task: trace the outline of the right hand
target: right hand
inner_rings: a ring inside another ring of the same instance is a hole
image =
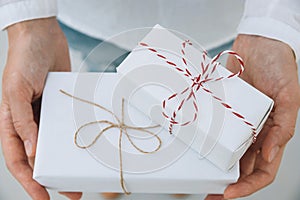
[[[300,103],[300,90],[297,72],[297,66],[293,51],[286,43],[260,36],[241,34],[236,38],[232,49],[239,54],[244,59],[245,69],[241,77],[250,84],[274,100],[274,107],[270,115],[263,128],[259,134],[256,141],[247,151],[240,160],[240,177],[237,183],[229,185],[225,191],[224,196],[220,195],[212,195],[207,197],[206,200],[228,199],[244,197],[252,194],[273,182],[275,178],[280,165],[285,147],[294,134],[296,121]],[[233,57],[229,57],[227,64],[228,69],[235,71],[239,65]]]
[[[33,172],[33,166],[37,140],[38,130],[38,125],[36,121],[36,114],[40,112],[35,110],[36,102],[40,99],[48,71],[70,71],[70,61],[67,42],[63,33],[60,28],[56,18],[47,18],[45,19],[38,19],[17,23],[7,28],[9,44],[7,62],[3,73],[2,92],[2,101],[0,109],[0,133],[3,152],[7,167],[12,174],[22,185],[27,192],[35,200],[45,200],[50,199],[47,190],[32,178]],[[71,199],[80,199],[82,193],[63,193]]]

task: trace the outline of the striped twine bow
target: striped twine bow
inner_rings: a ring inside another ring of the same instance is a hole
[[[160,59],[166,62],[166,64],[173,68],[191,80],[191,84],[180,92],[175,93],[169,96],[167,99],[163,100],[162,105],[163,110],[162,114],[169,122],[169,133],[172,134],[173,127],[174,125],[185,126],[192,123],[197,119],[198,115],[198,110],[197,99],[195,93],[201,89],[210,95],[214,99],[218,101],[224,108],[228,110],[234,115],[238,118],[244,123],[251,128],[252,132],[252,136],[253,144],[256,140],[257,135],[255,126],[250,122],[241,114],[233,109],[231,105],[227,103],[221,98],[215,95],[213,91],[205,87],[205,83],[212,82],[216,82],[240,76],[244,70],[244,64],[242,58],[235,52],[230,50],[226,50],[221,52],[217,55],[209,62],[207,58],[207,52],[203,51],[202,55],[202,59],[200,63],[200,67],[201,73],[194,76],[188,68],[188,64],[186,56],[186,48],[193,45],[190,40],[185,40],[181,45],[181,52],[180,50],[182,64],[178,64],[169,59],[164,55],[159,52],[154,48],[150,46],[146,43],[141,42],[140,45],[146,48],[151,52],[155,54]],[[220,76],[216,78],[212,78],[212,75],[220,64],[221,63],[217,62],[220,57],[226,54],[233,55],[237,59],[240,68],[238,72],[234,73],[231,73],[227,76]],[[193,111],[192,118],[186,121],[182,122],[177,121],[176,118],[178,112],[181,111],[184,106],[188,101],[192,101],[193,107]],[[168,102],[172,100],[176,97],[180,98],[183,96],[176,107],[171,113],[172,114],[167,114],[166,110],[166,106]]]

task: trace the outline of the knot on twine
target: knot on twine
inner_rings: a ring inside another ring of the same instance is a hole
[[[159,127],[159,125],[143,127],[134,126],[126,125],[124,121],[124,100],[122,97],[122,114],[121,119],[115,114],[110,110],[105,107],[93,102],[74,96],[68,93],[63,90],[60,90],[61,93],[74,99],[79,101],[96,107],[111,114],[116,121],[116,122],[105,120],[98,120],[89,122],[80,126],[76,131],[74,135],[74,142],[76,146],[82,149],[86,149],[94,145],[101,136],[107,131],[114,128],[119,129],[118,149],[119,153],[119,162],[120,180],[120,184],[125,194],[129,195],[129,193],[125,186],[125,182],[123,173],[122,140],[123,132],[130,143],[135,149],[144,154],[148,154],[157,152],[161,147],[162,142],[160,137],[154,133],[148,130]],[[144,150],[136,145],[132,139],[130,134],[128,134],[128,130],[135,130],[146,133],[150,135],[155,137],[158,142],[158,144],[154,150],[148,151]],[[78,142],[78,135],[82,129],[93,124],[102,124],[107,126],[101,130],[89,144],[85,145],[80,145]]]
[[[214,94],[214,92],[205,86],[205,83],[216,82],[229,79],[240,76],[244,70],[244,64],[242,59],[236,52],[229,50],[222,51],[209,61],[208,60],[207,52],[204,50],[202,54],[202,58],[200,64],[200,73],[194,76],[189,69],[189,64],[186,57],[186,48],[193,45],[190,40],[184,40],[181,45],[181,51],[180,51],[182,63],[178,64],[171,60],[161,53],[156,49],[143,42],[139,44],[146,48],[151,52],[155,54],[160,59],[164,61],[169,66],[173,68],[180,73],[189,79],[191,82],[190,86],[186,87],[180,92],[175,93],[169,96],[167,99],[163,100],[162,105],[163,110],[162,114],[169,122],[169,133],[172,134],[173,127],[174,125],[185,126],[192,123],[197,120],[198,114],[198,110],[197,99],[195,93],[201,89],[208,94],[217,101],[225,108],[251,128],[252,132],[252,138],[253,144],[256,140],[257,135],[256,131],[256,127],[241,114],[233,109],[231,105],[227,103],[221,98]],[[213,77],[213,75],[216,70],[220,65],[218,61],[220,57],[225,54],[233,55],[237,59],[240,68],[238,72],[234,73],[224,76]],[[188,101],[192,101],[193,113],[191,113],[191,119],[181,122],[176,120],[177,113],[185,106]],[[178,98],[179,102],[172,112],[170,114],[166,112],[166,105],[176,97]]]

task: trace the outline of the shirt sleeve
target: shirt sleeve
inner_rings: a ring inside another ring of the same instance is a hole
[[[239,25],[238,29],[238,33],[245,34],[249,34],[262,36],[267,37],[273,39],[279,40],[289,45],[294,51],[297,61],[300,57],[300,0],[246,0],[244,14]]]
[[[10,25],[11,25],[18,22],[39,18],[45,18],[55,16],[57,15],[57,4],[56,0],[0,0],[0,25],[1,31]]]

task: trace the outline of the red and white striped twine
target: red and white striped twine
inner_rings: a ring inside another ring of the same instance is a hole
[[[224,108],[228,110],[234,115],[251,128],[253,137],[253,144],[256,140],[256,135],[257,137],[256,129],[253,124],[246,119],[243,115],[235,111],[230,104],[226,103],[224,100],[217,96],[212,91],[205,87],[204,83],[215,82],[240,76],[244,70],[244,64],[242,58],[235,52],[230,50],[226,50],[221,52],[217,55],[208,63],[206,62],[207,58],[207,53],[205,50],[202,54],[202,57],[200,65],[201,73],[194,77],[188,67],[186,56],[186,50],[187,46],[192,46],[191,40],[186,40],[182,43],[181,52],[181,59],[183,64],[178,64],[170,60],[164,55],[160,53],[156,49],[151,47],[146,43],[140,43],[140,45],[146,48],[153,53],[158,57],[166,62],[166,64],[170,66],[187,77],[191,79],[191,85],[187,87],[183,90],[181,92],[175,93],[170,96],[162,102],[162,106],[163,110],[162,114],[169,122],[169,131],[172,135],[173,125],[185,126],[192,123],[197,119],[198,111],[197,100],[195,94],[200,88],[207,93],[211,95],[211,97],[219,102]],[[239,64],[240,68],[237,73],[232,73],[227,76],[220,76],[216,78],[212,78],[211,76],[215,71],[220,64],[217,60],[225,54],[233,55],[237,60]],[[190,120],[182,122],[176,121],[177,114],[190,99],[193,104],[194,113],[191,115],[192,117]],[[170,115],[166,113],[166,108],[167,102],[179,96],[184,96],[179,102],[177,107]]]

